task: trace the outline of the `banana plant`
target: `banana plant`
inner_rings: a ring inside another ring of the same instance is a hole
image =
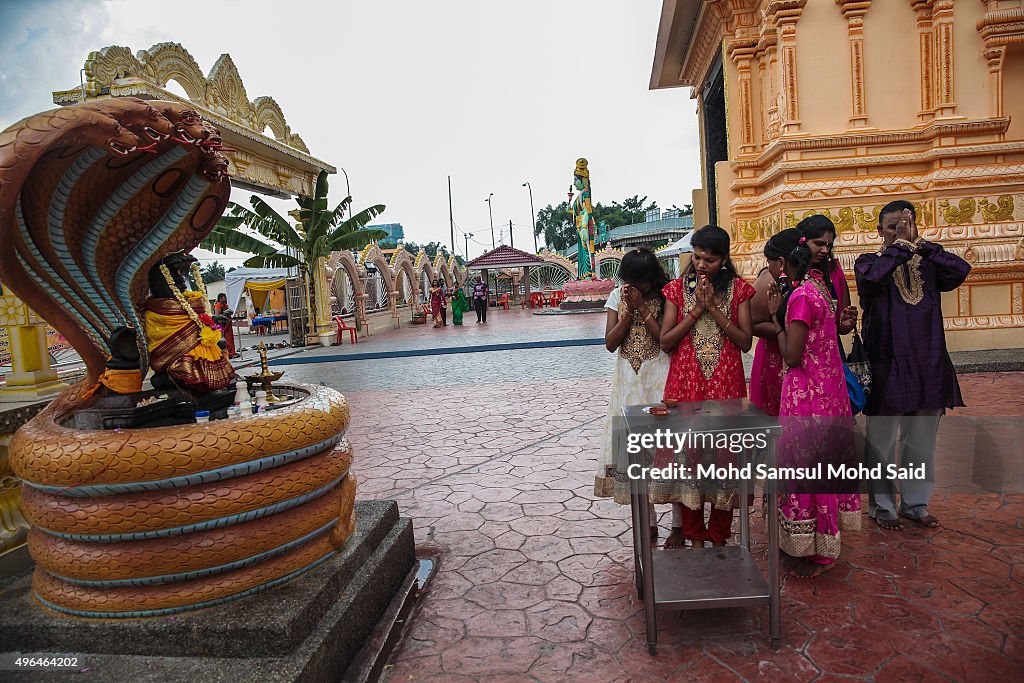
[[[289,213],[298,225],[282,216],[258,195],[250,196],[250,208],[229,201],[227,213],[199,246],[221,254],[230,249],[253,255],[244,262],[245,267],[264,268],[298,268],[306,282],[312,282],[315,287],[322,287],[325,283],[316,282],[311,275],[319,259],[328,257],[332,251],[359,249],[388,235],[384,231],[365,228],[366,224],[385,210],[385,206],[380,204],[369,207],[345,219],[352,197],[347,197],[333,209],[328,208],[328,189],[327,172],[321,171],[317,178],[313,197],[298,196],[298,209]],[[306,329],[315,330],[315,318],[312,306],[307,306],[311,324]],[[282,246],[296,254],[280,253]],[[243,226],[249,229],[249,233],[239,230]]]

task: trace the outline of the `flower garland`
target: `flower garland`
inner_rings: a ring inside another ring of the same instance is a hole
[[[207,292],[204,281],[202,277],[201,271],[197,262],[193,262],[191,265],[191,273],[201,295],[202,295],[204,302],[208,299]]]
[[[184,293],[177,288],[170,270],[165,264],[160,264],[160,271],[175,298],[183,310],[199,328],[199,340],[202,345],[211,348],[216,347],[221,337],[222,330],[205,311],[201,314],[197,314],[188,299],[188,295],[193,295],[193,298],[201,297],[205,303],[206,297],[206,290],[197,265],[192,263],[192,272],[200,291],[196,292],[188,291]]]

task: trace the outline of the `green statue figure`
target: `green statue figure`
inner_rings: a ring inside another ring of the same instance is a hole
[[[578,236],[578,279],[582,280],[595,277],[594,260],[594,245],[596,229],[591,199],[591,185],[589,175],[587,158],[578,158],[574,173],[574,188],[578,191],[572,199],[571,206],[575,228]]]

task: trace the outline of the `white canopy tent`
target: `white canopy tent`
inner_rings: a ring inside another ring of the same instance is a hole
[[[236,311],[246,289],[250,284],[254,285],[253,289],[264,291],[284,286],[286,278],[289,277],[289,269],[283,268],[246,268],[242,267],[225,273],[225,290],[229,308]]]
[[[686,253],[692,253],[691,239],[694,231],[690,231],[685,235],[674,243],[663,249],[657,252],[658,258],[663,258],[673,256],[677,256]]]

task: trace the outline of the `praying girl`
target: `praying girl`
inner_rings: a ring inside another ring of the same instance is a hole
[[[630,505],[631,488],[624,464],[616,460],[624,451],[622,444],[617,443],[616,437],[621,431],[622,406],[656,403],[662,399],[670,359],[660,348],[661,321],[664,305],[662,289],[670,280],[654,253],[645,248],[636,248],[623,256],[618,275],[624,284],[611,292],[605,306],[607,312],[605,341],[607,350],[617,354],[601,454],[595,480],[595,496],[611,497],[619,504]],[[653,540],[659,534],[652,504],[650,536]]]
[[[729,256],[730,240],[728,233],[720,227],[708,225],[693,233],[691,261],[683,275],[669,283],[663,290],[666,300],[660,340],[662,349],[672,354],[664,395],[666,403],[746,398],[747,390],[741,355],[752,347],[750,300],[754,293],[753,287],[738,276]],[[684,480],[673,484],[672,491],[657,497],[652,493],[653,502],[673,502],[673,529],[665,544],[666,549],[684,547],[686,539],[695,547],[702,547],[705,540],[722,547],[730,537],[733,511],[739,503],[735,483],[703,480]],[[699,457],[704,463],[715,462],[720,453],[713,448],[689,453],[691,470]],[[704,503],[712,505],[708,524],[704,522]]]
[[[771,284],[768,296],[768,307],[775,321],[779,350],[788,369],[783,380],[779,415],[783,430],[778,446],[779,466],[810,470],[818,465],[849,465],[854,461],[853,426],[850,404],[836,331],[838,326],[852,329],[856,321],[856,311],[844,310],[837,323],[838,302],[832,297],[823,272],[811,266],[812,254],[806,237],[797,229],[788,229],[771,238],[779,251],[785,254],[785,273],[794,285],[788,297],[784,298],[777,285]],[[840,554],[842,529],[855,529],[860,527],[860,498],[855,481],[825,480],[810,482],[786,482],[779,497],[781,530],[780,547],[787,555],[804,559],[796,571],[799,576],[813,576],[830,569]]]

